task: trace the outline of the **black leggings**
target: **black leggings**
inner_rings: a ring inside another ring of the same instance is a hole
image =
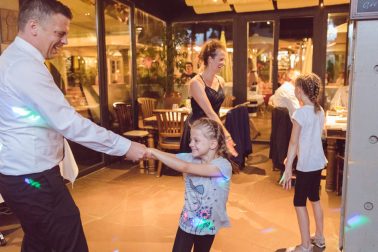
[[[194,252],[209,252],[215,237],[215,235],[196,235],[185,232],[179,227],[177,231],[175,240],[172,252],[191,252],[193,246],[194,244]]]
[[[294,196],[294,206],[299,207],[306,206],[307,197],[311,202],[315,202],[320,200],[319,193],[320,184],[321,178],[321,171],[323,170],[316,170],[318,171],[306,172],[296,171],[295,195]]]

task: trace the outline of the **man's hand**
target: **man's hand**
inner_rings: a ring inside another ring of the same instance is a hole
[[[127,151],[125,159],[133,161],[137,161],[145,157],[147,150],[146,146],[142,144],[135,142],[132,141],[129,150]]]

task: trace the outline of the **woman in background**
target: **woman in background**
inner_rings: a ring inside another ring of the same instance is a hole
[[[183,134],[180,145],[180,152],[192,152],[189,146],[190,140],[190,128],[193,123],[200,118],[207,117],[219,123],[221,126],[226,138],[226,144],[229,151],[233,156],[237,156],[237,153],[234,148],[234,143],[229,132],[227,130],[222,123],[219,117],[219,111],[222,103],[225,98],[223,87],[225,82],[221,76],[217,75],[225,64],[226,50],[219,40],[208,40],[203,46],[199,56],[200,60],[202,60],[204,65],[204,70],[189,81],[189,95],[191,98],[191,105],[192,111],[186,120]]]

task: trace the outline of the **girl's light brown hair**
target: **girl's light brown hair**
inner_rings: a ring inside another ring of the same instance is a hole
[[[318,97],[320,93],[321,84],[321,80],[318,75],[317,75],[313,73],[306,73],[308,74],[303,74],[299,75],[295,81],[295,85],[299,87],[310,100],[314,105],[314,109],[315,113],[316,113],[321,110],[320,103],[319,105]]]
[[[219,123],[211,119],[205,117],[195,121],[192,125],[191,128],[199,128],[203,130],[204,136],[208,138],[209,139],[213,139],[217,141],[218,145],[217,153],[221,156],[225,156],[227,154],[227,150],[226,145],[225,136],[221,126]]]
[[[213,39],[205,42],[205,43],[202,47],[201,51],[199,55],[199,59],[203,61],[205,66],[209,65],[208,64],[208,57],[215,58],[217,49],[222,49],[220,50],[226,51],[226,48],[219,40]]]

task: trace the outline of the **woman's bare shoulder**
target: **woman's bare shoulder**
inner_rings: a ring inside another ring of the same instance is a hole
[[[192,78],[189,82],[190,83],[188,83],[190,87],[204,87],[204,84],[199,75],[198,73],[197,75]]]

